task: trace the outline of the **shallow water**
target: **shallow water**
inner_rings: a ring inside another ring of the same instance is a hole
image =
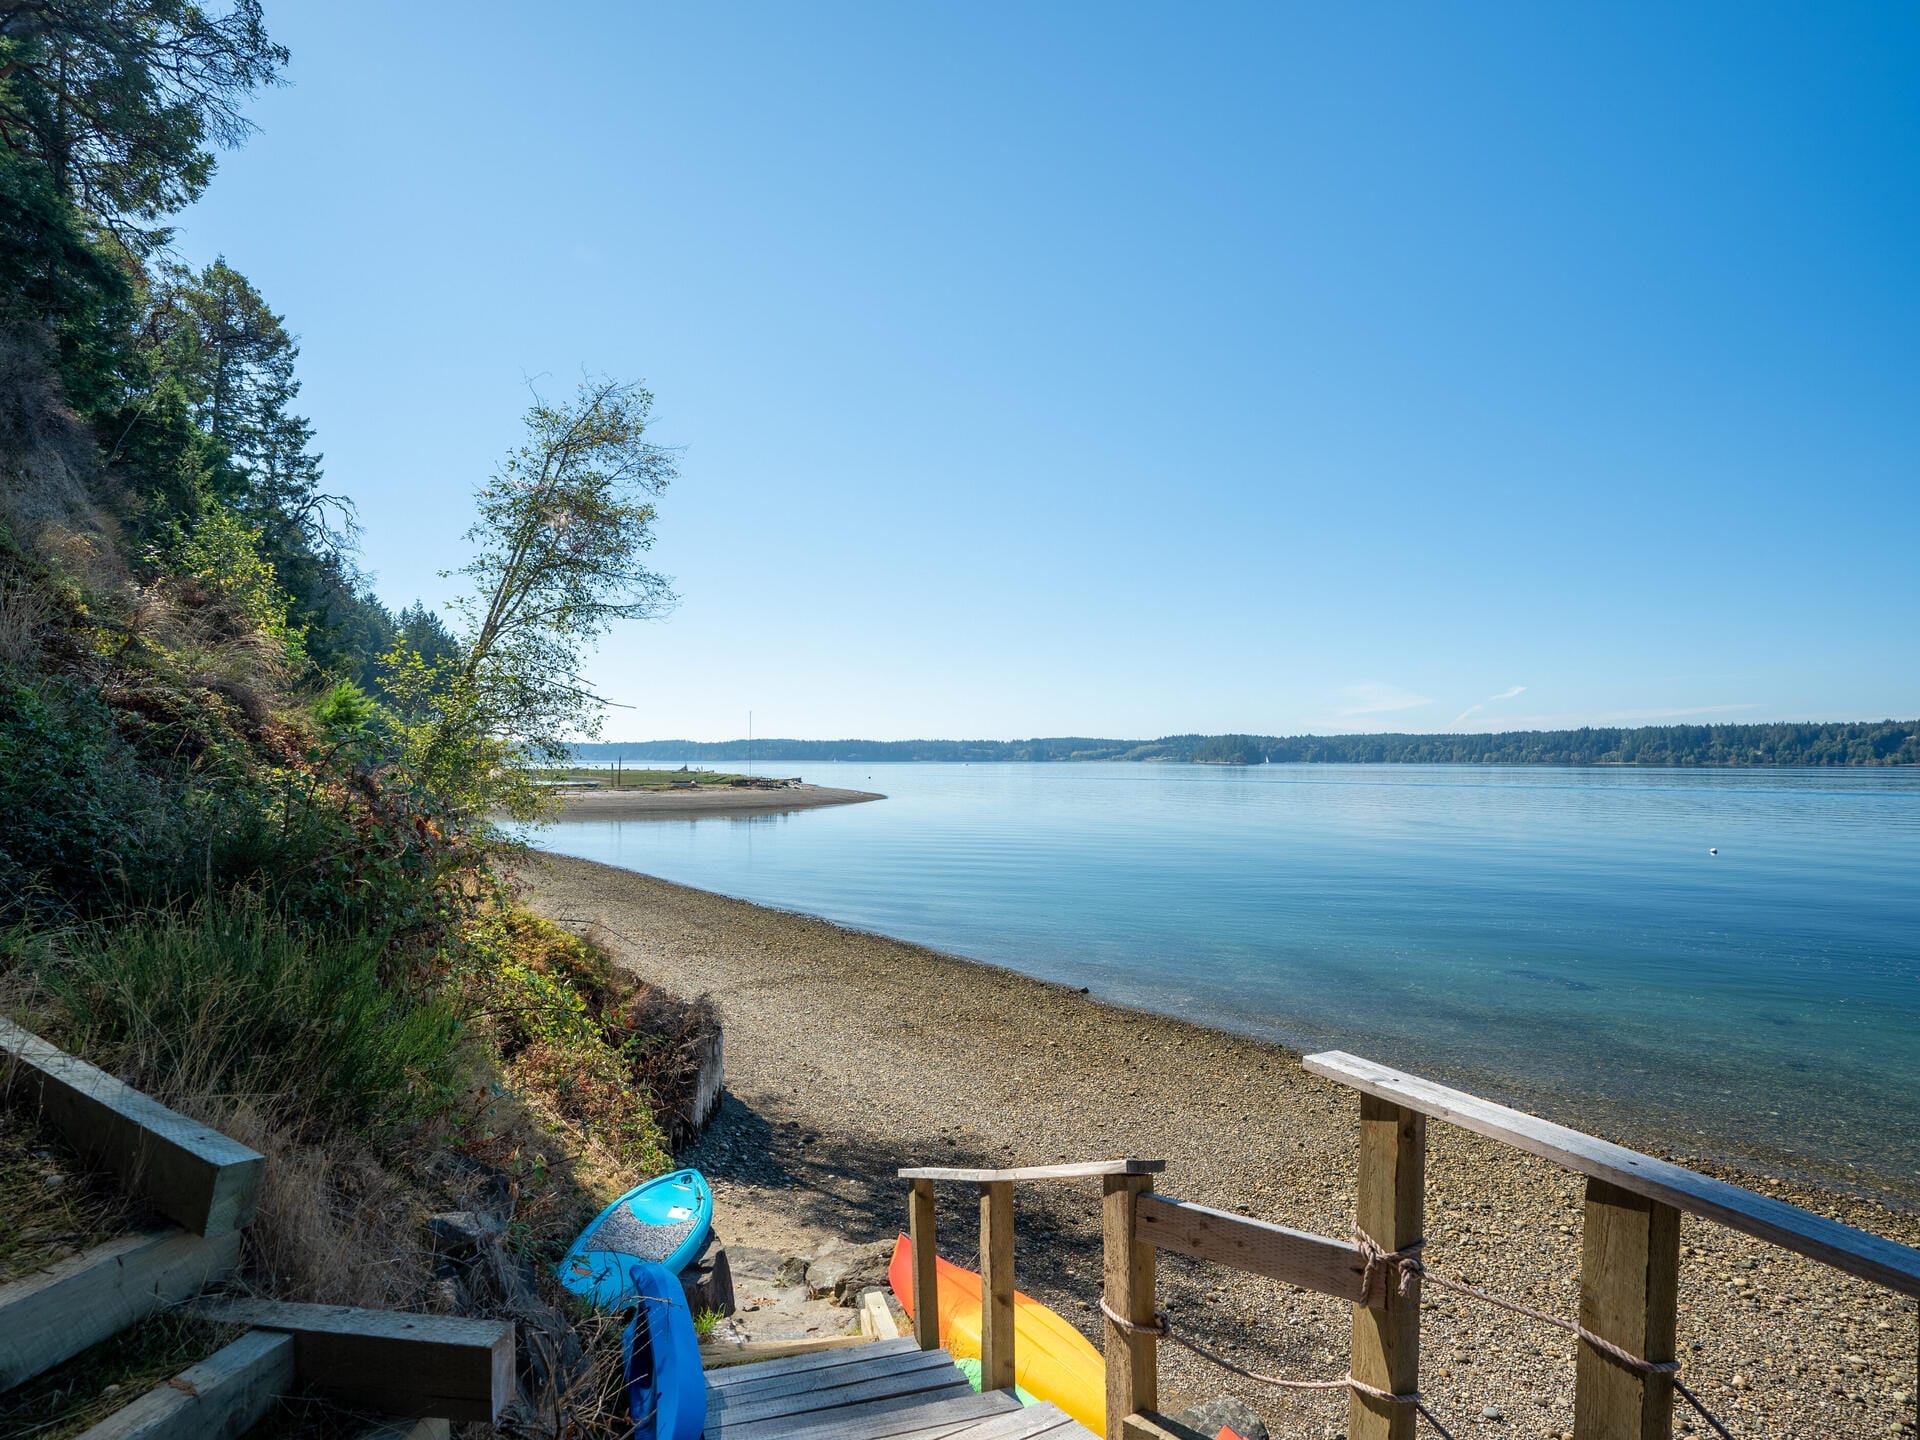
[[[1912,771],[1682,771],[1437,767],[925,764],[772,766],[819,783],[885,791],[888,801],[781,815],[557,824],[538,835],[542,847],[888,934],[1304,1049],[1337,1048],[1625,1133],[1911,1196],[1920,1193],[1920,774]]]

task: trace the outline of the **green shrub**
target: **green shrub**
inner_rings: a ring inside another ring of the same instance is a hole
[[[386,943],[373,933],[306,930],[254,906],[204,902],[184,914],[157,914],[79,928],[37,947],[29,963],[68,1023],[67,1046],[106,1064],[161,1096],[216,1095],[251,1103],[270,1113],[361,1127],[418,1119],[443,1105],[452,1093],[461,1026],[451,1006],[436,998],[406,993],[383,978]]]

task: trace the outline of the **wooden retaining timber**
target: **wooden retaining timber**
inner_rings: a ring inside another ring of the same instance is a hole
[[[150,1314],[193,1295],[210,1282],[231,1273],[239,1263],[241,1237],[238,1231],[205,1238],[172,1227],[123,1235],[0,1288],[0,1392],[24,1382]]]
[[[509,1322],[260,1300],[201,1301],[187,1308],[196,1318],[283,1333],[293,1338],[298,1380],[304,1388],[351,1406],[398,1416],[432,1416],[454,1421],[494,1422],[514,1392],[514,1328]]]
[[[178,1225],[124,1235],[0,1287],[0,1393],[43,1372],[160,1309],[186,1301],[239,1266],[243,1227],[250,1219],[265,1158],[230,1138],[183,1116],[10,1022],[0,1019],[0,1076],[11,1098],[35,1107],[82,1153],[118,1174],[130,1191]],[[447,1440],[449,1420],[495,1421],[514,1391],[513,1326],[509,1323],[320,1306],[232,1300],[191,1304],[188,1314],[251,1327],[243,1336],[91,1428],[81,1440],[189,1440],[193,1437],[243,1435],[279,1399],[299,1387],[393,1419],[377,1423],[361,1440]]]
[[[153,1388],[129,1405],[85,1432],[79,1440],[200,1440],[204,1437],[241,1435],[255,1424],[293,1384],[295,1369],[294,1347],[290,1337],[251,1331],[178,1376]]]
[[[11,1074],[11,1089],[34,1106],[89,1160],[117,1173],[130,1190],[158,1212],[198,1235],[217,1235],[244,1227],[250,1219],[264,1158],[256,1151],[167,1107],[13,1023],[0,1018],[0,1055]]]
[[[1389,1254],[1416,1250],[1424,1235],[1426,1127],[1429,1118],[1454,1124],[1587,1175],[1579,1325],[1596,1338],[1654,1365],[1674,1359],[1679,1283],[1679,1225],[1682,1212],[1712,1220],[1905,1295],[1920,1295],[1920,1250],[1473,1096],[1339,1052],[1305,1057],[1308,1071],[1361,1091],[1355,1228]],[[1166,1440],[1191,1434],[1158,1414],[1154,1255],[1159,1249],[1221,1264],[1347,1300],[1354,1306],[1349,1373],[1362,1386],[1402,1397],[1419,1391],[1420,1279],[1414,1273],[1402,1295],[1398,1265],[1377,1263],[1370,1278],[1363,1247],[1152,1193],[1164,1162],[1134,1159],[1001,1170],[913,1168],[898,1172],[908,1181],[917,1342],[930,1351],[938,1346],[934,1283],[934,1181],[951,1181],[980,1187],[982,1274],[1012,1276],[1011,1185],[1016,1181],[1098,1178],[1102,1181],[1107,1440]],[[1579,1440],[1671,1440],[1676,1386],[1670,1374],[1628,1368],[1583,1341],[1577,1351],[1574,1432]],[[1350,1389],[1347,1435],[1353,1440],[1413,1440],[1416,1408]],[[1011,1377],[1013,1333],[1010,1307],[983,1306],[982,1343]]]

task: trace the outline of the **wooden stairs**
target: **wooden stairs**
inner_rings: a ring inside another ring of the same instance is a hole
[[[1043,1436],[1051,1440],[1091,1440],[1091,1433],[1052,1404],[1024,1407],[1007,1391],[976,1393],[944,1349],[921,1350],[913,1339],[901,1338],[715,1370],[708,1374],[708,1417],[704,1440],[995,1440],[1023,1440]]]

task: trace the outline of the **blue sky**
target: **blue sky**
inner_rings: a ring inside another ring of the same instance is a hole
[[[180,233],[186,257],[227,256],[289,317],[331,481],[360,504],[365,562],[389,602],[450,597],[472,490],[516,437],[529,382],[560,393],[586,369],[645,380],[656,394],[657,439],[684,449],[654,554],[683,596],[673,616],[610,635],[589,673],[615,699],[609,738],[728,738],[744,730],[809,738],[1479,728],[1708,719],[1913,717],[1920,696],[1920,8],[1886,5],[1400,6],[280,4],[268,16],[295,62]]]

